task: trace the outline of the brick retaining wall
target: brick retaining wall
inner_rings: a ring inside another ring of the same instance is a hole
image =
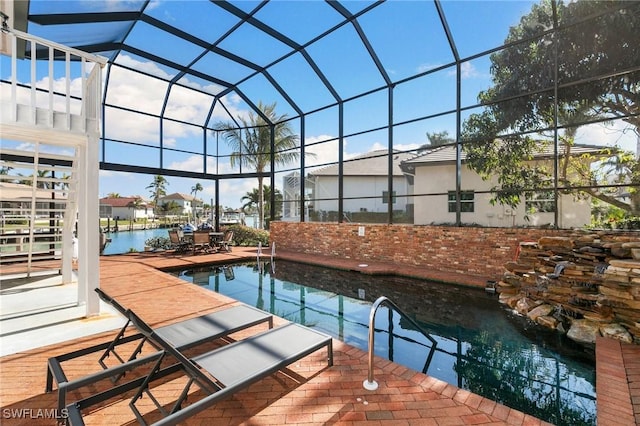
[[[520,242],[529,241],[536,241],[543,236],[558,236],[573,237],[587,232],[580,231],[518,228],[488,228],[371,224],[308,222],[303,223],[281,222],[272,222],[270,228],[270,240],[276,243],[277,250],[332,256],[363,261],[374,261],[419,267],[438,271],[459,273],[479,277],[483,280],[501,280],[506,262],[514,260]],[[638,238],[638,231],[630,233],[620,232],[601,233],[603,241],[607,239],[615,240],[626,239],[625,235],[632,234],[633,238]],[[359,227],[364,227],[364,236],[359,235]]]

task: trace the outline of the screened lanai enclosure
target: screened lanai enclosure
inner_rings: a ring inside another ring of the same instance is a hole
[[[392,1],[131,1],[19,1],[5,14],[5,31],[16,29],[105,59],[98,161],[101,172],[121,172],[191,179],[216,188],[211,200],[218,207],[221,196],[236,191],[239,206],[245,182],[261,182],[276,190],[266,192],[271,220],[300,221],[474,225],[498,227],[545,226],[564,228],[632,223],[640,208],[638,152],[640,145],[640,1]],[[50,57],[64,64],[64,52],[27,42],[19,44],[18,66],[1,66],[3,93],[16,77],[16,92],[27,91],[30,78],[37,87],[36,97],[53,82],[55,96],[65,96],[59,86],[74,66],[49,65]],[[79,98],[80,76],[70,78],[72,105]],[[17,150],[23,141],[2,139],[2,150]],[[18,173],[3,163],[3,174]],[[46,151],[53,156],[62,148]]]

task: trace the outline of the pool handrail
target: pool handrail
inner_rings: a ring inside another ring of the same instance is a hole
[[[373,365],[374,352],[375,316],[379,307],[383,305],[387,305],[392,308],[411,323],[414,327],[430,340],[433,346],[429,356],[430,359],[433,354],[433,350],[437,345],[437,341],[410,317],[401,310],[395,303],[385,296],[380,296],[373,304],[370,311],[369,322],[368,347],[368,377],[363,383],[364,388],[372,391],[378,388],[378,383],[374,380]]]

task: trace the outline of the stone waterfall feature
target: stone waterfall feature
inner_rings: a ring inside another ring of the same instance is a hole
[[[505,272],[497,287],[501,301],[521,314],[540,324],[567,334],[569,338],[584,344],[594,343],[597,335],[618,339],[624,342],[640,344],[640,236],[635,240],[628,236],[623,238],[609,233],[577,234],[575,238],[561,237],[543,237],[536,241],[519,243],[517,258],[505,265]]]

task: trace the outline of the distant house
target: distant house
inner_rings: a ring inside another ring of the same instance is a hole
[[[154,217],[153,209],[150,201],[135,196],[133,197],[122,197],[112,198],[106,197],[100,199],[100,216],[121,220],[133,220],[145,218],[149,219]],[[138,208],[134,208],[136,200],[140,200]]]
[[[356,212],[364,212],[387,213],[388,209],[389,168],[387,150],[377,150],[349,159],[343,163],[343,209],[345,213]],[[312,209],[318,212],[338,211],[338,165],[331,165],[309,173],[306,183],[306,188],[311,192],[313,201]],[[406,196],[409,192],[409,184],[400,166],[402,161],[411,158],[411,154],[394,152],[392,161],[393,189],[391,196],[394,211],[406,212],[409,201]],[[289,179],[291,185],[299,185],[299,174],[297,179]],[[285,188],[284,195],[292,192]]]
[[[402,169],[413,183],[414,205],[414,224],[431,224],[454,223],[456,219],[456,148],[451,146],[441,146],[402,162]],[[494,196],[489,191],[497,183],[497,177],[485,182],[474,170],[464,166],[466,157],[463,152],[461,159],[463,166],[461,172],[461,219],[463,223],[502,227],[523,226],[542,226],[554,224],[555,206],[553,190],[539,192],[531,199],[526,199],[515,209],[498,204],[492,205],[489,200]],[[574,194],[560,194],[558,201],[558,226],[562,228],[582,227],[591,222],[591,199],[587,196],[576,198]],[[573,145],[571,152],[576,159],[583,154],[603,155],[607,148],[584,145]],[[541,149],[532,162],[545,163],[552,169],[553,147]]]
[[[179,193],[173,193],[163,197],[158,200],[159,207],[167,203],[174,202],[180,206],[180,210],[175,213],[183,215],[193,215],[196,211],[202,204],[202,201],[197,199],[190,195]]]
[[[0,182],[0,193],[2,197],[0,200],[0,209],[3,216],[8,218],[13,216],[17,217],[32,216],[31,202],[34,195],[36,203],[35,210],[36,217],[48,217],[51,212],[55,212],[59,217],[64,211],[67,200],[67,195],[53,190],[37,188],[35,189],[30,185],[7,182]]]

